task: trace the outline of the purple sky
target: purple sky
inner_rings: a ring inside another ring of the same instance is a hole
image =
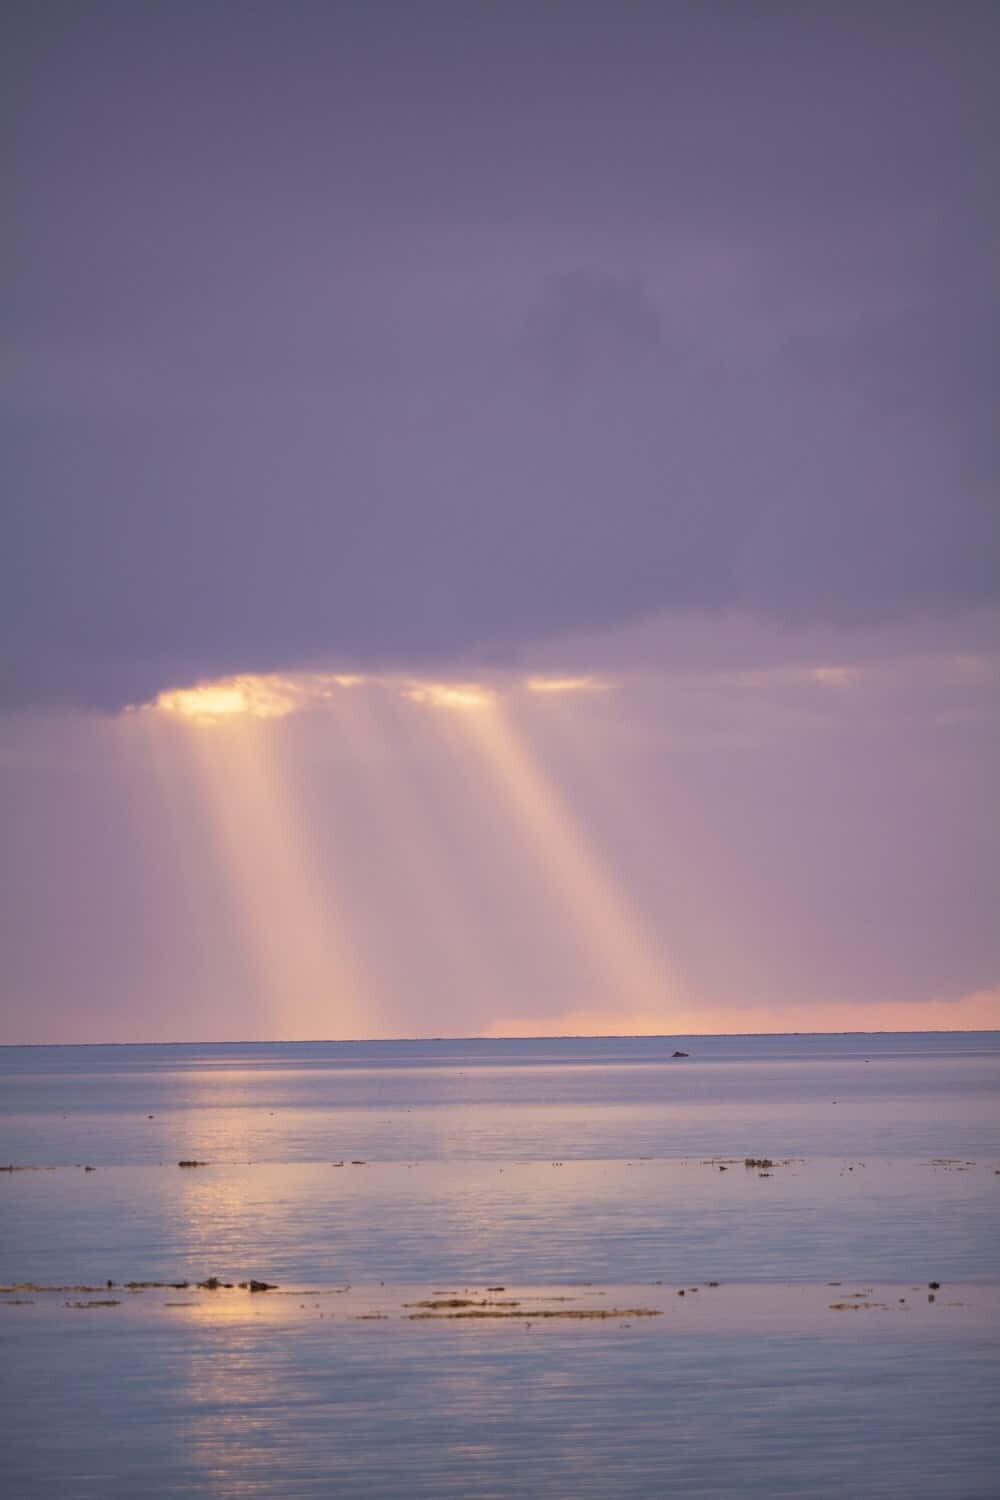
[[[676,980],[675,1014],[727,1018],[774,1003],[784,1021],[889,1015],[877,1007],[961,1006],[1000,983],[995,796],[1000,597],[996,463],[998,10],[990,4],[455,3],[36,2],[8,9],[0,85],[10,145],[6,312],[1,364],[5,496],[0,556],[0,793],[6,849],[2,936],[10,957],[4,1037],[192,1035],[211,1000],[222,1036],[278,1025],[238,930],[256,897],[206,830],[204,775],[170,732],[140,750],[121,709],[209,677],[317,670],[368,673],[365,745],[314,707],[263,729],[289,806],[311,831],[310,868],[377,988],[381,1031],[480,1031],[521,1019],[646,1014],[649,1007],[612,998],[560,892],[554,843],[593,876],[576,917],[613,889]],[[409,679],[488,679],[562,809],[534,830],[554,909],[534,930],[524,874],[531,840],[483,817],[504,781],[397,698]],[[532,702],[517,684],[538,671],[603,675],[608,691]],[[479,955],[443,959],[436,926],[464,896]],[[414,841],[455,896],[412,908]],[[275,860],[304,901],[305,878],[288,850]]]

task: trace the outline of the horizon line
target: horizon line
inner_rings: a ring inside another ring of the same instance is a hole
[[[0,1041],[0,1049],[63,1047],[133,1047],[260,1046],[278,1045],[299,1046],[325,1045],[354,1046],[388,1043],[435,1042],[469,1042],[492,1043],[535,1041],[679,1040],[743,1039],[753,1037],[807,1037],[1000,1035],[1000,1027],[980,1028],[935,1028],[823,1031],[796,1030],[792,1031],[637,1033],[577,1034],[572,1033],[497,1037],[471,1034],[422,1036],[408,1035],[357,1038],[319,1037],[305,1039],[267,1038],[235,1038],[113,1041],[39,1042]]]

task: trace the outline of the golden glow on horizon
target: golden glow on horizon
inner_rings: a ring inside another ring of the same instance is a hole
[[[722,1003],[682,1005],[665,1017],[657,1012],[627,1012],[595,1009],[566,1011],[550,1017],[505,1017],[492,1023],[483,1033],[487,1037],[654,1035],[685,1036],[814,1033],[995,1030],[1000,1027],[1000,987],[948,1000],[910,1001],[879,1001],[861,1004],[830,1002],[805,1006],[792,1002],[745,1006]]]

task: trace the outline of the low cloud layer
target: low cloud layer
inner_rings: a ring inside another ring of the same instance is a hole
[[[5,406],[6,519],[0,579],[0,701],[9,706],[67,702],[114,709],[202,679],[319,666],[339,673],[527,665],[554,638],[626,626],[648,615],[741,614],[804,629],[954,616],[999,598],[995,480],[995,195],[983,191],[995,133],[989,7],[840,8],[821,19],[758,6],[716,25],[707,11],[643,6],[544,5],[528,26],[521,7],[486,7],[474,28],[451,6],[425,6],[421,31],[402,40],[383,8],[295,7],[275,31],[279,7],[50,5],[21,9],[4,89],[17,115],[13,299],[0,366]]]

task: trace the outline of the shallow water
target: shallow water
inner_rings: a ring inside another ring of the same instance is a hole
[[[1000,1241],[1000,1036],[978,1035],[0,1049],[0,1163],[39,1169],[0,1173],[0,1283],[116,1288],[98,1293],[6,1292],[0,1298],[7,1488],[12,1496],[241,1495],[312,1496],[995,1495],[1000,1449],[990,1392],[998,1387],[997,1248]],[[494,1285],[519,1302],[516,1318],[411,1321],[405,1303]],[[279,1282],[279,1292],[121,1291],[126,1280],[198,1281],[210,1276]],[[565,1296],[604,1309],[658,1307],[659,1317],[567,1321],[536,1316]],[[771,1169],[745,1168],[745,1155],[773,1157]]]
[[[208,1166],[203,1168],[132,1167],[14,1173],[0,1188],[9,1209],[0,1226],[0,1280],[80,1281],[223,1277],[326,1282],[394,1280],[644,1281],[659,1278],[796,1283],[862,1275],[873,1279],[985,1283],[994,1280],[1000,1232],[1000,1182],[990,1161],[947,1167],[911,1160],[873,1158],[868,1161],[793,1160],[764,1177],[736,1162],[720,1173],[717,1163],[702,1160],[544,1163],[425,1162],[417,1164]]]

